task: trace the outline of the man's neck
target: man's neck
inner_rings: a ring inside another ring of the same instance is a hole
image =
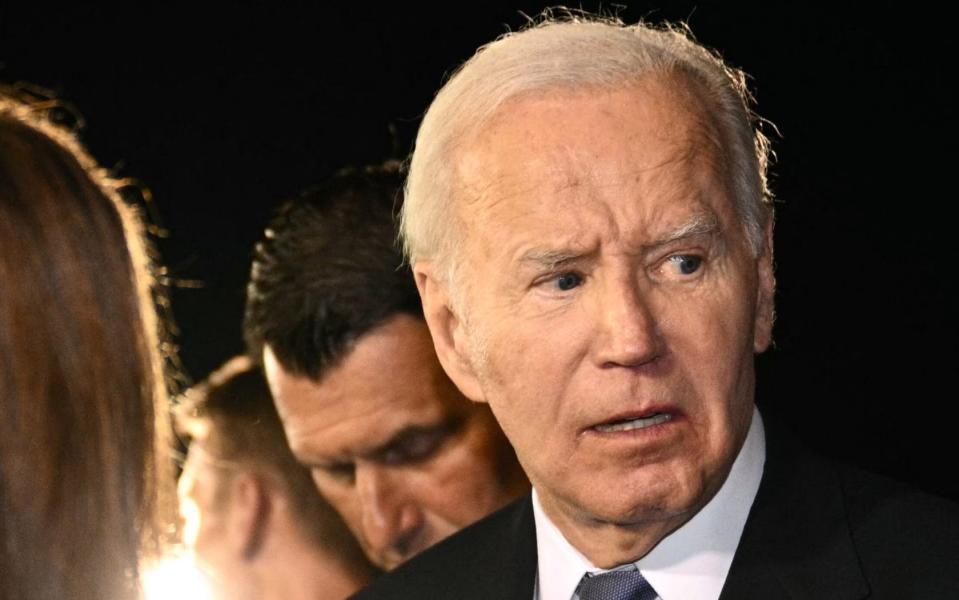
[[[334,558],[321,555],[314,549],[302,549],[297,552],[295,548],[275,555],[276,560],[271,560],[268,564],[264,563],[259,570],[260,596],[261,600],[313,600],[317,598],[347,597],[360,587],[353,583],[352,574],[345,574],[343,569],[339,569]]]
[[[261,593],[257,597],[263,600],[313,600],[317,598],[346,598],[366,583],[367,576],[360,567],[352,569],[341,563],[341,557],[330,555],[336,550],[319,547],[303,534],[303,526],[291,515],[288,504],[278,502],[273,505],[274,509],[268,530],[264,532],[263,544],[252,567],[255,571]]]

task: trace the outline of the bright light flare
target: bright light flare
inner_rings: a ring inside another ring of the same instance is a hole
[[[215,600],[212,587],[191,556],[184,554],[176,554],[163,558],[156,564],[144,570],[142,582],[145,600]]]

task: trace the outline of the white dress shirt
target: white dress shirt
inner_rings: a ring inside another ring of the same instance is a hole
[[[749,432],[725,482],[712,499],[691,519],[664,539],[645,556],[634,564],[658,594],[661,600],[718,600],[725,581],[762,476],[765,459],[765,441],[763,423],[758,411],[754,409]],[[584,573],[602,572],[571,545],[544,512],[534,488],[532,495],[538,554],[538,568],[533,600],[579,600],[576,589]]]

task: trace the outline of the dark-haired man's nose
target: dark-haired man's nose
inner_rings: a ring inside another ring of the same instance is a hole
[[[419,550],[417,540],[425,524],[423,512],[407,494],[399,480],[400,476],[387,467],[373,463],[359,463],[356,468],[357,499],[360,504],[362,529],[366,544],[380,566],[392,568]]]

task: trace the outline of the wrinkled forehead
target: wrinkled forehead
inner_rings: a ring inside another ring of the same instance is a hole
[[[458,393],[438,362],[428,328],[422,319],[401,314],[363,336],[338,365],[327,372],[320,382],[291,374],[282,368],[270,352],[264,352],[266,369],[289,443],[301,461],[307,456],[349,456],[366,454],[392,442],[396,435],[408,429],[430,427],[469,411],[471,404]]]
[[[489,123],[462,145],[455,155],[455,209],[468,234],[476,214],[495,212],[505,203],[512,214],[544,196],[555,202],[577,198],[568,192],[579,187],[658,187],[680,197],[704,186],[704,179],[717,183],[732,197],[732,184],[722,132],[715,116],[715,108],[695,81],[680,73],[650,75],[619,89],[550,90],[518,96],[503,104]]]

